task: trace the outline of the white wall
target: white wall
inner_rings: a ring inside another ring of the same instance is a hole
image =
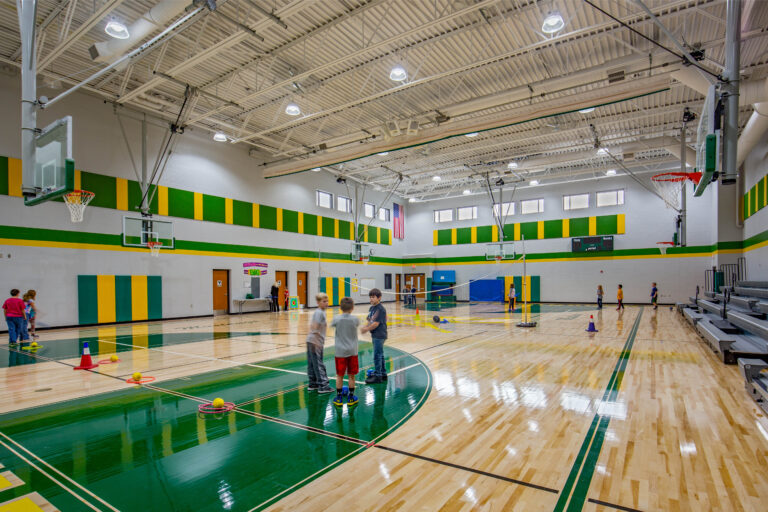
[[[761,141],[754,147],[745,160],[743,167],[744,191],[748,191],[768,173],[768,135],[764,135]],[[747,263],[747,277],[751,280],[768,280],[768,245],[745,252]],[[764,207],[753,215],[744,221],[744,240],[768,231],[768,207]]]

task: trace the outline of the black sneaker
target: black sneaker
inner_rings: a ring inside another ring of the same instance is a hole
[[[382,377],[376,375],[372,375],[371,377],[366,378],[365,383],[368,384],[375,384],[384,382],[384,378],[383,380]]]

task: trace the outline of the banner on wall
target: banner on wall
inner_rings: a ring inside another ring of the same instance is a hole
[[[404,239],[404,211],[403,206],[393,202],[393,229],[392,234],[394,238],[400,239]]]
[[[243,262],[244,272],[245,275],[254,276],[262,276],[267,274],[267,270],[268,264],[261,262]]]

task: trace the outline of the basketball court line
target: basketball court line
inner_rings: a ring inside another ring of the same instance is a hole
[[[642,512],[641,510],[625,506],[614,504],[600,500],[590,498],[587,501],[594,504],[608,507],[627,512]]]
[[[59,470],[14,440],[4,433],[0,431],[0,435],[8,441],[22,450],[38,461],[43,464],[81,490],[100,502],[114,512],[120,512],[119,510]],[[90,508],[97,511],[101,510],[89,502],[69,488],[44,471],[8,445],[4,441],[0,439],[0,443],[6,448],[32,467],[49,478],[66,491],[71,494]]]

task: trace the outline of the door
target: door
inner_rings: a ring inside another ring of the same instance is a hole
[[[398,274],[395,274],[395,291],[397,292],[396,297],[396,301],[399,301],[398,302],[402,300],[402,291],[403,291],[401,287],[401,276],[398,272]]]
[[[225,314],[229,313],[229,270],[218,270],[214,269],[212,281],[213,289],[213,306],[214,314]]]
[[[301,307],[306,307],[307,303],[307,286],[308,272],[304,271],[299,271],[297,274],[297,292],[299,303]]]
[[[285,291],[288,287],[288,283],[287,279],[288,273],[287,271],[276,271],[276,281],[279,288],[278,297],[278,304],[280,305],[280,309],[285,309]]]
[[[405,274],[404,279],[406,285],[409,289],[416,288],[416,298],[418,302],[424,301],[426,296],[425,291],[425,286],[426,282],[425,278],[425,274],[421,273],[422,274]]]

